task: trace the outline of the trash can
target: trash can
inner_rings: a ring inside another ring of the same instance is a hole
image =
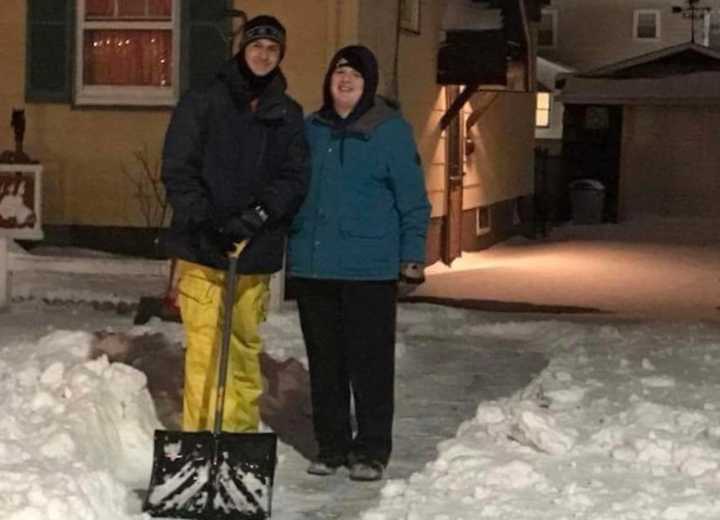
[[[578,179],[570,183],[570,193],[573,221],[574,224],[598,224],[603,222],[605,194],[605,187],[600,181],[593,179]]]

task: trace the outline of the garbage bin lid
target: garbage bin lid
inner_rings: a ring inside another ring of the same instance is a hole
[[[594,190],[603,191],[605,188],[603,184],[597,179],[591,179],[586,178],[574,180],[570,184],[570,188],[580,190]]]

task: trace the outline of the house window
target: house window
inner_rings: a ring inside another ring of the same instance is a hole
[[[660,11],[654,10],[634,10],[634,28],[633,30],[634,38],[638,40],[656,40],[660,38]]]
[[[551,94],[548,92],[537,92],[536,117],[536,127],[541,128],[547,128],[550,126],[551,108],[552,103]]]
[[[75,103],[79,105],[172,105],[177,101],[179,77],[180,0],[77,0],[76,50],[75,85]]]
[[[553,48],[557,46],[557,16],[558,14],[556,10],[546,10],[548,9],[542,11],[541,21],[538,27],[538,44],[540,47]]]
[[[488,206],[482,207],[477,207],[475,213],[476,218],[475,220],[476,228],[475,226],[476,236],[480,236],[488,234],[492,230],[491,218],[491,214]]]

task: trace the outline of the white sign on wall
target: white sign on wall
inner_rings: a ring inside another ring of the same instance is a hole
[[[0,237],[16,239],[39,240],[43,238],[41,223],[41,202],[42,166],[37,164],[0,164]]]
[[[8,241],[12,239],[41,240],[43,236],[41,224],[41,206],[42,166],[38,164],[16,164],[0,163],[0,310],[8,306],[10,299],[10,289]]]

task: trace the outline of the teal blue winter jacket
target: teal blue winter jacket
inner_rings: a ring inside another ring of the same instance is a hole
[[[422,169],[410,125],[403,119],[399,111],[379,96],[372,107],[356,121],[343,130],[316,112],[306,120],[306,134],[312,154],[312,173],[310,190],[290,229],[288,252],[288,271],[291,276],[309,278],[344,280],[397,280],[401,262],[424,262],[426,237],[430,213]]]

